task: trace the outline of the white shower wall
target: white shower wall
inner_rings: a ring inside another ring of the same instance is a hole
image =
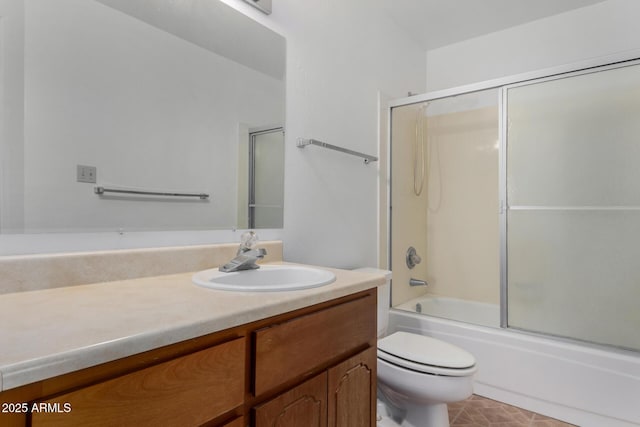
[[[497,305],[500,301],[499,282],[498,159],[498,92],[496,89],[397,107],[392,110],[391,154],[392,158],[392,236],[391,240],[393,280],[392,304],[395,306],[424,293]],[[424,177],[420,172],[420,162],[414,163],[421,151],[416,144],[418,132],[416,126],[422,114],[425,167]],[[410,270],[406,264],[405,255],[409,246],[414,247],[423,261]],[[410,287],[410,278],[427,281],[428,287]],[[414,182],[421,182],[425,184],[420,196],[415,194]]]

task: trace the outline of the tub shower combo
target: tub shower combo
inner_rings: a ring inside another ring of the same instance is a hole
[[[640,60],[622,57],[607,60],[607,64],[589,62],[396,100],[389,107],[389,264],[393,272],[390,329],[415,332],[445,340],[470,351],[478,362],[474,392],[583,426],[640,426],[640,332],[640,262],[640,121]]]

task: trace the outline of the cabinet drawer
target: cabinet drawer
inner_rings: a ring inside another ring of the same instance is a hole
[[[224,425],[223,427],[246,427],[245,421],[244,417],[240,417]]]
[[[245,351],[244,338],[234,340],[194,353],[53,398],[43,402],[53,407],[60,406],[62,413],[33,412],[32,417],[32,426],[78,426],[82,425],[101,426],[109,425],[128,426],[148,425],[179,426],[199,425],[243,404],[244,394]],[[63,412],[66,407],[68,412]]]
[[[254,391],[257,396],[275,387],[299,376],[311,375],[316,368],[335,360],[339,357],[374,340],[376,335],[376,296],[375,291],[360,298],[293,319],[255,332],[256,356]]]

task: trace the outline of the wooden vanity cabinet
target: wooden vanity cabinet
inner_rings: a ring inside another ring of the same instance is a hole
[[[203,424],[243,404],[245,384],[245,339],[237,339],[128,374],[51,398],[39,403],[52,407],[62,404],[60,412],[35,412],[31,414],[32,426],[88,426],[109,425],[113,426],[130,425],[182,426]],[[69,412],[64,411],[66,404]]]
[[[375,427],[376,387],[375,375],[376,353],[375,348],[368,349],[293,388],[254,408],[255,427],[326,427]]]
[[[340,304],[255,331],[255,370],[254,389],[256,396],[263,395],[269,390],[316,373],[322,373],[292,389],[288,390],[254,409],[255,427],[296,427],[300,426],[367,427],[375,426],[376,386],[376,305],[375,294],[368,294],[360,298]]]
[[[26,402],[50,409],[26,414],[0,414],[0,427],[17,426],[148,426],[276,427],[374,427],[376,399],[376,288],[230,329],[10,390],[0,393],[0,402]]]
[[[367,296],[339,304],[305,315],[293,318],[287,321],[271,325],[255,332],[255,369],[254,392],[257,397],[265,392],[300,376],[329,366],[335,361],[369,346],[372,338],[375,342],[376,326],[376,311],[371,309],[372,296]]]
[[[297,427],[301,426],[314,427],[320,427],[327,426],[327,372],[323,373],[281,394],[269,401],[256,407],[254,411],[255,417],[254,427]]]
[[[328,370],[328,427],[371,427],[376,425],[376,377],[377,355],[376,347],[370,347],[365,350]]]
[[[239,417],[232,421],[224,424],[222,427],[246,427],[245,421],[246,422],[244,417]]]

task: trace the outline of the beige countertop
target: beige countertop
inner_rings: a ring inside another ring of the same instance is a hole
[[[0,391],[93,366],[117,359],[276,315],[369,289],[384,284],[384,275],[326,268],[336,274],[336,281],[326,286],[304,290],[281,292],[232,292],[202,288],[191,283],[192,273],[185,273],[7,294],[0,295]]]

